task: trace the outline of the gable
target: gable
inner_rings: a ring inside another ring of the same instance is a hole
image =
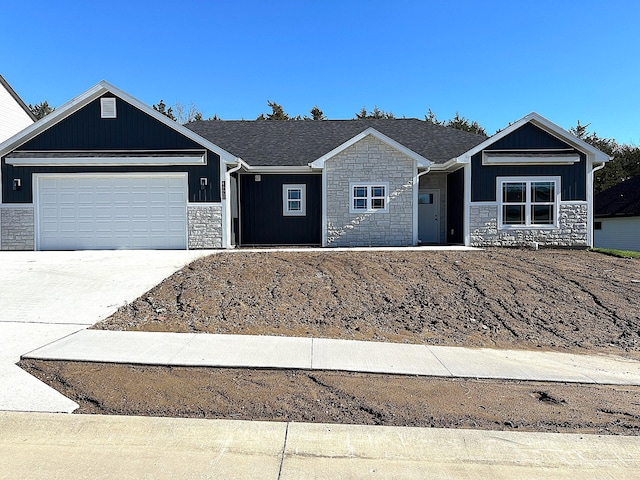
[[[106,93],[39,134],[16,149],[16,151],[41,151],[108,150],[164,150],[203,149],[201,145],[183,135],[122,99],[110,93]],[[116,97],[116,118],[101,118],[101,98]]]
[[[576,151],[572,146],[531,123],[526,123],[514,131],[501,138],[486,148],[486,150],[517,150],[542,149],[565,150]]]

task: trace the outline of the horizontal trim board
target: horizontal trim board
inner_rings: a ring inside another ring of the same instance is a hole
[[[20,158],[8,158],[4,161],[9,165],[16,166],[149,166],[172,165],[202,165],[206,164],[206,155],[195,156],[175,157],[171,156],[125,157],[64,157],[50,158],[42,157]]]
[[[513,155],[494,155],[483,152],[482,165],[567,165],[571,165],[580,162],[580,155],[553,155],[553,156],[529,154]]]

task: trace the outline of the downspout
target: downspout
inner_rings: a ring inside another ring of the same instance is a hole
[[[605,162],[600,165],[592,168],[590,173],[591,177],[590,182],[590,192],[591,200],[589,208],[591,209],[588,221],[589,229],[589,235],[588,244],[589,248],[594,248],[594,226],[595,210],[594,197],[593,191],[594,187],[595,173],[605,167]]]
[[[242,168],[244,162],[238,157],[237,159],[238,163],[237,166],[225,171],[226,198],[225,205],[225,248],[231,248],[231,225],[232,221],[231,216],[231,202],[230,198],[231,190],[231,182],[230,184],[231,175],[237,171]],[[240,209],[238,204],[238,214]]]

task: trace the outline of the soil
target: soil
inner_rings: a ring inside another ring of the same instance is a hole
[[[218,254],[197,260],[96,326],[101,329],[301,336],[475,347],[560,350],[581,353],[612,353],[640,359],[640,260],[622,259],[586,251],[493,249],[484,251],[302,252],[238,253]]]
[[[381,425],[601,434],[640,435],[640,387],[583,385],[552,383],[433,378],[316,371],[177,368],[28,360],[21,363],[22,367],[81,405],[75,413],[186,417]]]
[[[585,354],[617,354],[640,361],[640,262],[585,251],[553,250],[488,249],[483,251],[305,252],[238,252],[217,254],[197,260],[94,327],[101,329],[304,336],[456,346],[567,351]],[[177,368],[24,360],[20,366],[82,405],[77,413],[88,413],[322,422],[620,434],[638,435],[640,424],[640,387],[602,386],[535,382],[450,379],[315,371]]]

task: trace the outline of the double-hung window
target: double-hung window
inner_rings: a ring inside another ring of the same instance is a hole
[[[378,183],[350,183],[350,212],[355,213],[387,211],[388,205],[388,192],[389,188],[388,183],[384,182]]]
[[[499,224],[501,228],[534,227],[548,227],[557,225],[557,217],[560,183],[560,177],[519,178],[501,177],[497,180],[499,207]]]
[[[306,216],[306,185],[302,184],[283,184],[283,216]]]

